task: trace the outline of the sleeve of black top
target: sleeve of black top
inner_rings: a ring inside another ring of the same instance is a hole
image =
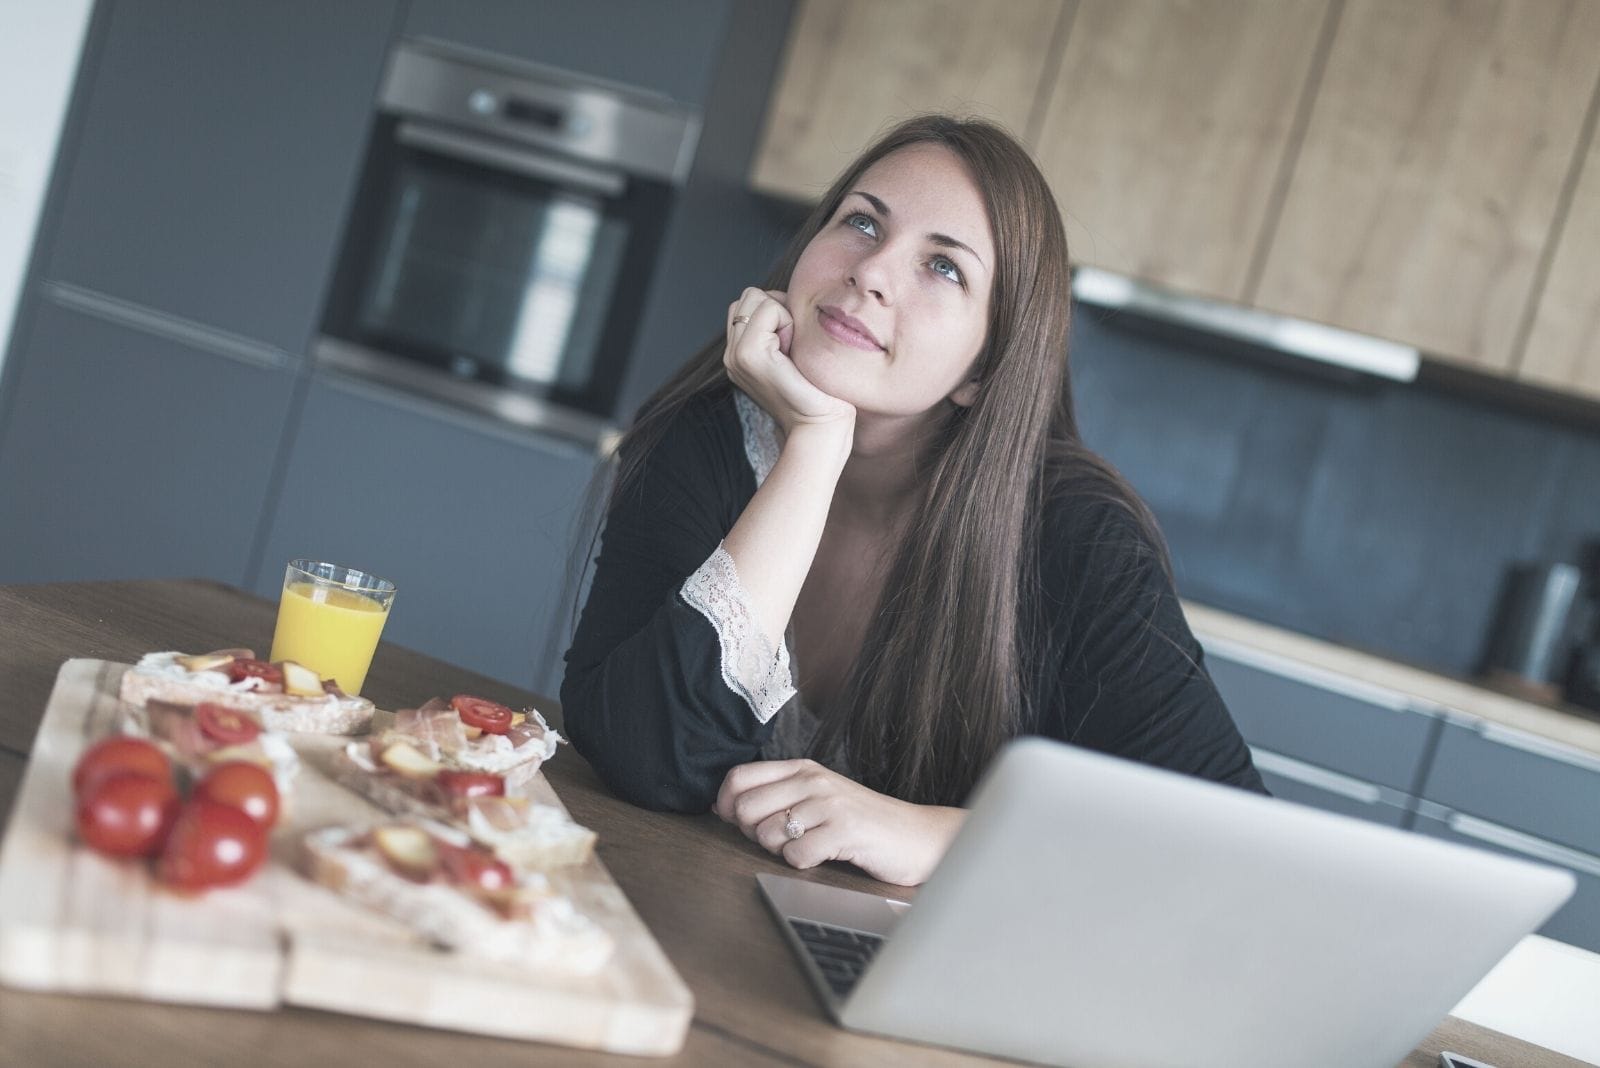
[[[567,660],[561,694],[565,727],[574,745],[620,798],[651,809],[693,812],[709,809],[728,768],[755,758],[772,727],[760,723],[747,703],[722,680],[720,643],[714,626],[680,596],[681,586],[713,553],[753,491],[734,414],[708,401],[694,401],[680,413],[650,454],[637,486],[621,495],[608,512],[591,586]]]
[[[1267,792],[1233,720],[1203,666],[1203,652],[1186,623],[1178,597],[1156,551],[1133,517],[1119,505],[1095,501],[1063,504],[1055,522],[1047,523],[1043,578],[1051,632],[1060,663],[1051,707],[1041,709],[1040,731],[1087,748],[1259,792]]]

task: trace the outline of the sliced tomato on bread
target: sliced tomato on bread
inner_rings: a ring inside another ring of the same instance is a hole
[[[516,713],[504,705],[485,699],[467,695],[458,695],[451,699],[451,706],[455,709],[464,725],[477,728],[487,733],[506,735],[515,722]]]
[[[254,741],[262,732],[262,728],[258,721],[249,714],[212,702],[201,702],[194,709],[195,721],[204,736],[222,745],[239,745]]]

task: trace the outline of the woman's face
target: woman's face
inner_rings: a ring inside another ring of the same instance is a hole
[[[985,338],[995,257],[992,235],[982,196],[967,168],[952,151],[937,145],[917,145],[894,152],[871,166],[804,250],[794,270],[787,293],[795,330],[789,352],[799,370],[822,391],[854,404],[862,413],[902,417],[927,412],[946,399],[970,405],[977,389],[970,375]]]

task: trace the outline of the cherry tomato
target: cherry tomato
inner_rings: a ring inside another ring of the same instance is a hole
[[[156,874],[163,883],[182,891],[195,891],[217,886],[230,886],[244,881],[260,867],[267,855],[267,834],[263,827],[239,809],[204,798],[192,798],[182,805],[158,860]]]
[[[88,748],[80,758],[73,772],[73,790],[81,798],[90,786],[112,774],[133,773],[165,781],[171,787],[172,767],[167,755],[155,744],[145,739],[123,736],[113,736],[101,740]]]
[[[283,671],[279,665],[254,659],[240,658],[229,663],[225,669],[231,682],[238,682],[249,677],[260,678],[269,683],[282,686],[283,680]]]
[[[464,799],[481,796],[505,796],[505,784],[503,776],[488,772],[445,769],[437,774],[436,781],[448,797]]]
[[[491,853],[483,849],[457,846],[442,842],[436,842],[448,877],[454,885],[485,891],[497,891],[509,889],[514,885],[514,876],[509,866]]]
[[[478,728],[488,733],[502,735],[507,734],[512,724],[514,713],[506,706],[481,698],[464,695],[458,695],[450,701],[465,725]]]
[[[243,812],[265,829],[270,829],[275,823],[280,807],[280,796],[272,776],[263,766],[246,761],[230,761],[212,767],[195,787],[192,796],[231,806]]]
[[[203,702],[195,707],[195,718],[202,733],[207,737],[223,745],[234,745],[248,743],[261,734],[262,728],[254,718],[246,713],[210,702]]]
[[[151,856],[161,849],[179,809],[177,794],[170,778],[159,778],[131,772],[111,773],[92,782],[80,797],[76,809],[76,826],[80,839],[91,848],[103,854],[119,857]]]

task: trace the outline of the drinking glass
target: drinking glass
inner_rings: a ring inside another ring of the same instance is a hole
[[[292,660],[316,672],[324,681],[333,679],[346,694],[359,695],[396,592],[395,584],[369,573],[326,562],[298,559],[287,564],[270,657],[273,662]]]

